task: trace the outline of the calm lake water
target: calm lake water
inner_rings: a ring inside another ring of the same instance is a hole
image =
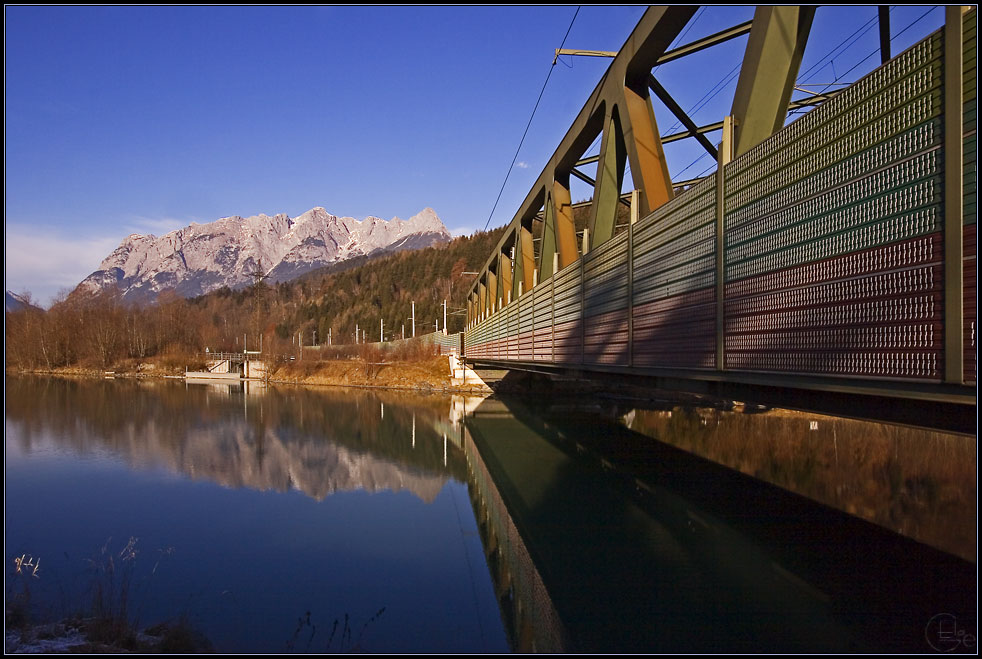
[[[88,606],[98,590],[127,595],[128,613],[143,625],[186,615],[221,651],[497,652],[502,651],[820,651],[967,650],[976,632],[976,439],[778,410],[757,414],[657,403],[638,410],[613,403],[486,400],[333,389],[255,389],[161,381],[7,378],[5,425],[5,552],[8,602],[28,594],[35,615],[58,617]],[[14,557],[40,559],[37,579],[14,574]]]

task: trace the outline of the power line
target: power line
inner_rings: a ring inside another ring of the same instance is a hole
[[[850,47],[869,30],[876,21],[876,16],[862,25],[854,32],[847,37],[801,75],[799,79],[804,80],[816,67],[820,68],[823,63],[835,57],[834,53],[841,48],[843,52]],[[741,66],[739,63],[715,85],[686,112],[692,116],[727,87],[732,81]],[[678,120],[668,131],[672,132],[682,124]],[[696,163],[691,163],[687,169]]]
[[[819,92],[819,94],[823,93],[837,81],[847,75],[874,55],[879,51],[879,46],[855,64],[849,69],[839,76],[836,77],[834,82],[829,84]],[[938,7],[932,7],[915,19],[891,38],[891,42],[916,24],[937,8]]]
[[[691,21],[689,21],[683,32],[670,43],[667,50],[670,50],[684,40],[685,35],[691,30],[707,8],[706,6],[702,6]],[[656,65],[651,73],[655,73],[661,65]]]
[[[672,48],[684,39],[685,36],[692,28],[706,10],[706,6],[702,6],[693,19],[688,24],[684,31],[669,45],[668,49]],[[591,144],[583,153],[587,155],[595,148],[602,137],[602,131],[594,140]],[[662,65],[656,65],[652,71],[653,74]]]
[[[679,177],[688,170],[706,157],[708,154],[707,152],[703,151],[699,156],[688,165],[674,175],[677,179]]]
[[[700,109],[722,91],[730,83],[741,67],[741,63],[737,65],[698,100],[694,106],[685,111],[688,115],[692,116]],[[682,125],[681,121],[678,121],[668,130],[669,134]]]
[[[544,83],[541,89],[515,154],[506,174],[492,209],[486,222],[484,229],[486,231],[492,218],[511,172],[514,167],[530,126],[555,66],[556,62],[554,60],[550,67]],[[574,23],[580,9],[578,5],[576,10],[561,44],[560,49],[562,49]]]
[[[855,43],[861,37],[872,28],[878,17],[875,16],[863,24],[855,31],[830,50],[821,58],[805,71],[798,76],[798,80],[803,82],[808,79],[809,75],[822,69],[827,60],[830,61],[843,53]],[[835,54],[841,47],[842,52]]]

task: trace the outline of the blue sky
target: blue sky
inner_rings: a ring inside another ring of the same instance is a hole
[[[406,218],[430,205],[456,234],[483,229],[551,64],[576,7],[6,7],[5,12],[5,289],[30,292],[45,305],[59,289],[72,288],[130,233],[164,233],[195,222],[209,222],[224,216],[285,212],[293,216],[319,205],[338,215]],[[490,226],[507,223],[607,66],[608,60],[581,57],[558,62]],[[875,23],[839,52],[829,52],[876,15],[875,7],[822,7],[817,14],[800,81],[809,84],[853,81],[879,64]],[[684,108],[692,108],[740,62],[746,37],[655,72]],[[617,51],[643,13],[644,7],[581,7],[565,47]],[[894,39],[894,55],[942,24],[941,7],[896,7],[891,16]],[[752,17],[752,7],[710,7],[696,15],[685,42]],[[673,176],[689,179],[712,165],[695,145],[680,144],[668,150]],[[698,124],[718,121],[729,108],[736,77],[693,115]],[[665,133],[676,121],[656,103],[660,129]]]

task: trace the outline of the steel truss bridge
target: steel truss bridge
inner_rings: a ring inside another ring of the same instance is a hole
[[[815,9],[806,7],[758,7],[751,22],[668,51],[698,7],[650,8],[619,52],[540,175],[469,291],[463,346],[465,358],[474,365],[595,377],[608,376],[731,395],[766,392],[785,396],[862,399],[901,407],[916,418],[928,412],[974,429],[976,404],[976,10],[947,6],[944,28],[893,58],[885,51],[882,66],[840,92],[789,103]],[[730,114],[711,126],[696,127],[652,75],[652,67],[749,32],[747,47]],[[672,184],[661,145],[678,137],[697,137],[717,160],[717,172],[701,180]],[[570,193],[571,175],[595,186],[585,231],[576,232]],[[663,100],[687,128],[685,133],[660,138],[654,117],[651,93]],[[816,108],[785,127],[788,109],[817,104]],[[722,141],[717,150],[702,134],[721,127]],[[625,164],[629,163],[635,192],[623,195]],[[630,206],[630,222],[616,223],[620,204]],[[582,157],[597,137],[601,140],[599,156]],[[576,168],[597,161],[596,180]]]

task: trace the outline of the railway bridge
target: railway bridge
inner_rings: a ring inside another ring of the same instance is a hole
[[[477,277],[469,293],[462,347],[466,360],[476,366],[528,370],[593,378],[609,377],[737,397],[824,400],[832,407],[856,403],[895,408],[900,420],[937,416],[937,425],[974,430],[976,410],[976,10],[947,6],[943,28],[893,58],[886,49],[881,66],[839,92],[790,101],[815,7],[758,7],[752,21],[678,48],[668,48],[692,18],[697,7],[655,7],[647,11],[566,133]],[[746,34],[747,45],[730,113],[715,124],[696,127],[653,75],[653,67]],[[671,181],[662,144],[681,137],[698,139],[718,163],[714,173],[696,181]],[[593,185],[586,226],[576,227],[570,191],[571,176]],[[686,127],[685,133],[661,137],[653,115],[653,96],[664,102]],[[788,124],[789,109],[817,106]],[[704,133],[721,129],[720,144],[711,144]],[[595,179],[580,171],[595,161]],[[583,154],[599,138],[598,155]],[[628,164],[633,187],[624,181]]]

